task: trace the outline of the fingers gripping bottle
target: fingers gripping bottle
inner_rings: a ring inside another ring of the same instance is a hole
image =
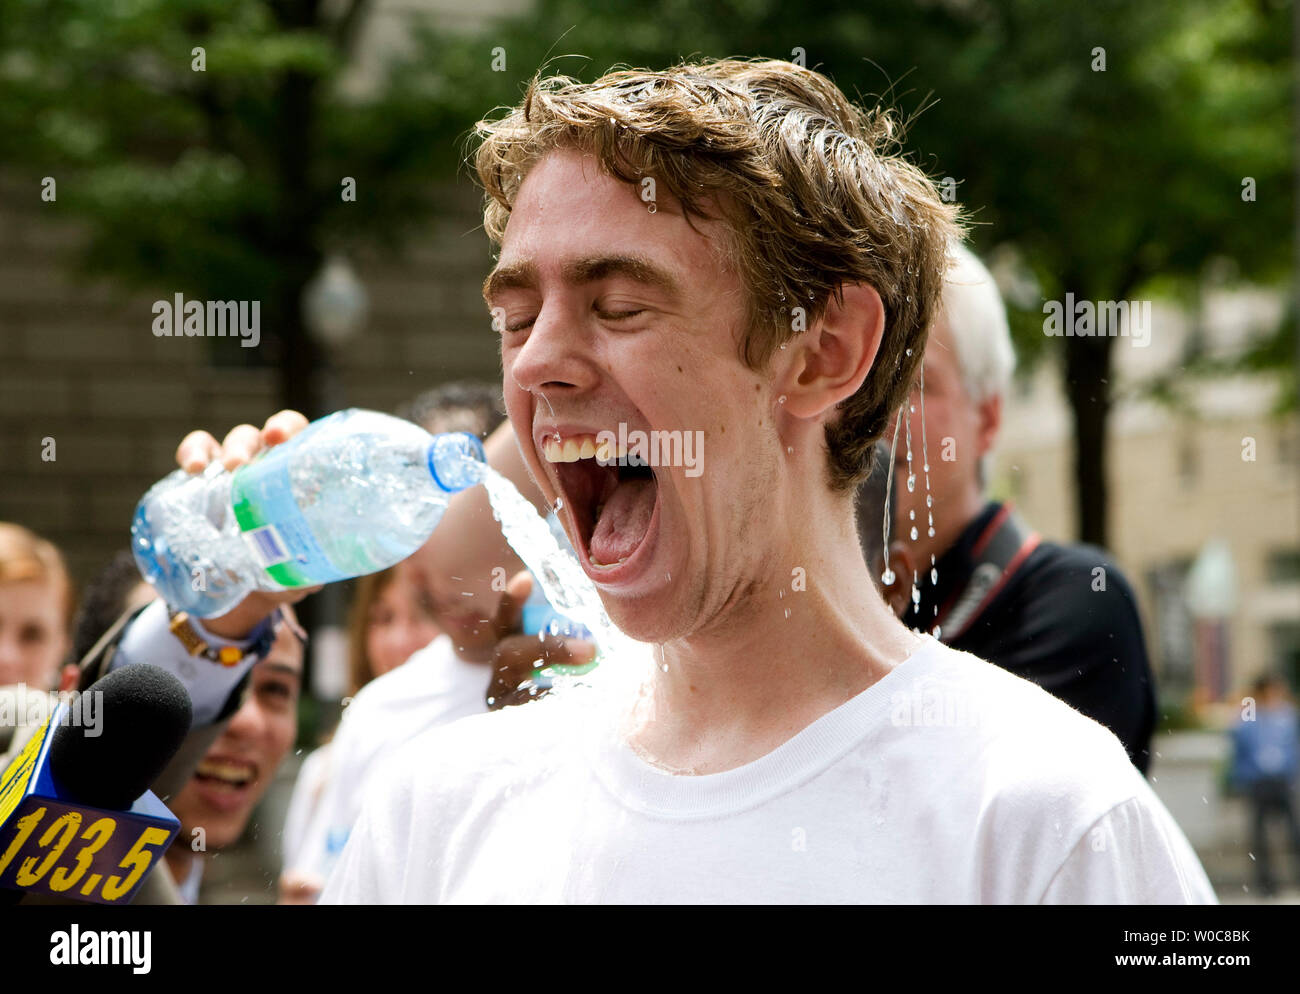
[[[409,421],[372,411],[349,408],[316,421],[285,443],[268,450],[231,474],[218,461],[196,476],[177,470],[150,488],[138,505],[132,527],[132,548],[142,575],[172,607],[205,619],[227,613],[251,592],[302,588],[376,572],[405,559],[428,539],[453,494],[482,480],[486,459],[481,441],[466,432],[433,435]]]

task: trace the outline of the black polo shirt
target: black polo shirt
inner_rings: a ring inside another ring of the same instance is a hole
[[[979,615],[953,641],[941,630],[940,638],[956,649],[972,653],[1034,683],[1110,729],[1123,743],[1136,767],[1145,774],[1156,717],[1154,684],[1132,587],[1114,562],[1100,548],[1039,542]],[[923,563],[920,608],[909,607],[902,620],[919,630],[932,631],[937,607],[940,611],[965,585],[977,563],[971,555],[977,541],[1002,507],[991,502],[937,562],[938,582],[930,583],[928,565]],[[1095,568],[1104,568],[1104,590],[1093,589],[1101,585]]]

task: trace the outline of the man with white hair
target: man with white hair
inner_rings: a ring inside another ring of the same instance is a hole
[[[907,420],[899,424],[894,491],[891,603],[910,626],[937,634],[945,644],[981,657],[1035,683],[1114,732],[1139,770],[1146,772],[1156,713],[1153,683],[1133,591],[1115,563],[1095,547],[1044,542],[1013,515],[1010,505],[987,499],[989,462],[1001,423],[1002,405],[1016,363],[1003,302],[991,274],[971,251],[957,245],[924,357],[924,397],[915,389],[909,400],[913,485],[908,487]]]

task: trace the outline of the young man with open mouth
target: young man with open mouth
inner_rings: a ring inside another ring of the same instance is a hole
[[[501,254],[483,289],[501,334],[505,400],[525,463],[564,525],[611,619],[631,637],[654,645],[654,661],[636,692],[571,692],[425,734],[392,760],[322,897],[325,902],[1214,902],[1214,894],[1186,839],[1109,732],[1029,683],[900,625],[874,590],[854,533],[853,490],[887,421],[909,393],[958,221],[920,172],[889,152],[890,119],[855,109],[825,77],[786,62],[725,61],[610,74],[592,84],[536,80],[519,108],[481,127],[478,173],[488,192],[485,225]],[[704,433],[703,468],[612,466],[608,434],[623,431]]]

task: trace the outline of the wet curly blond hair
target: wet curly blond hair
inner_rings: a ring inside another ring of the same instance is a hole
[[[831,487],[847,491],[868,474],[873,447],[914,382],[941,291],[949,243],[962,239],[960,208],[943,200],[925,173],[899,155],[900,127],[888,109],[856,107],[826,76],[786,61],[725,59],[680,64],[665,70],[619,69],[589,84],[561,76],[534,76],[521,103],[498,117],[478,122],[474,166],[485,192],[484,227],[499,247],[519,188],[531,168],[553,149],[570,148],[591,154],[609,175],[634,185],[647,175],[668,188],[690,217],[714,218],[713,206],[729,224],[725,257],[735,266],[748,295],[741,360],[759,370],[780,345],[814,324],[843,285],[865,283],[875,288],[885,305],[886,329],[873,367],[858,391],[840,404],[840,416],[826,425]]]

